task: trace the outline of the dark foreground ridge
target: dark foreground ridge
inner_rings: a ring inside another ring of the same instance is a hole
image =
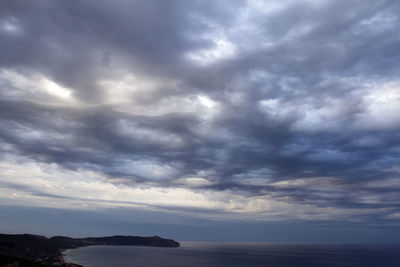
[[[64,263],[62,255],[62,250],[94,245],[136,246],[171,247],[179,247],[180,243],[173,240],[166,239],[156,236],[151,237],[129,236],[92,237],[82,238],[74,238],[62,236],[58,236],[47,238],[43,236],[27,234],[14,235],[4,234],[0,234],[0,267],[5,266],[37,267],[52,266],[59,266],[66,267],[81,266],[70,263]]]

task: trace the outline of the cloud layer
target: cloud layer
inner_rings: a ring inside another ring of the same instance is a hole
[[[244,218],[257,220],[308,219],[322,220],[333,219],[397,223],[400,217],[400,115],[400,82],[399,78],[400,40],[398,36],[400,5],[394,1],[289,1],[269,4],[264,1],[215,1],[211,4],[203,1],[10,1],[0,2],[0,122],[0,172],[1,200],[9,205],[46,206],[49,200],[59,208],[93,208],[130,206],[151,209],[191,212],[195,216],[209,216],[215,218]]]

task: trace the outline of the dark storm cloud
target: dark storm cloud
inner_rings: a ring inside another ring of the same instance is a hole
[[[1,49],[9,53],[2,53],[2,66],[25,67],[29,66],[49,74],[60,82],[77,89],[75,93],[84,98],[94,98],[101,97],[96,89],[97,75],[107,75],[107,70],[114,67],[115,57],[122,57],[126,59],[126,63],[133,72],[155,73],[158,77],[173,75],[184,71],[186,67],[182,61],[182,52],[193,48],[211,46],[210,42],[190,38],[189,34],[207,32],[207,26],[192,19],[199,12],[203,15],[221,17],[225,23],[229,20],[223,9],[210,9],[199,1],[175,1],[170,3],[157,1],[119,1],[112,3],[107,1],[87,2],[74,1],[70,2],[55,1],[57,2],[41,1],[37,3],[30,3],[23,1],[4,1],[2,11],[4,21],[15,24],[24,30],[21,34],[13,36],[4,36]],[[213,4],[217,7],[223,4],[217,1]]]
[[[176,187],[175,181],[182,177],[200,177],[213,182],[203,188],[215,190],[232,190],[247,196],[265,195],[281,200],[327,207],[362,208],[387,208],[392,213],[399,213],[399,194],[400,136],[394,107],[380,119],[391,120],[380,127],[380,122],[368,124],[371,103],[364,99],[374,87],[398,82],[400,53],[400,41],[398,37],[400,5],[394,1],[310,1],[300,4],[288,2],[281,8],[266,14],[251,2],[214,2],[210,4],[200,1],[2,1],[0,5],[1,43],[0,65],[3,71],[0,92],[0,141],[13,147],[7,153],[20,154],[41,162],[55,163],[70,169],[87,169],[104,173],[111,180],[121,177],[127,178],[126,183],[149,183]],[[31,94],[10,75],[5,75],[5,70],[20,73],[27,77],[40,73],[61,85],[71,89],[76,105],[51,104],[51,99],[22,97]],[[100,80],[121,81],[126,73],[158,82],[154,88],[130,95],[132,103],[121,106],[109,101],[110,96]],[[218,115],[208,119],[203,108],[191,113],[181,109],[178,100],[197,99],[199,95],[206,95],[218,103]],[[190,53],[215,49],[218,39],[225,39],[237,47],[233,56],[219,56],[224,51],[208,52],[216,60],[199,64],[186,56]],[[152,178],[148,169],[136,171],[143,162],[163,168],[165,174]],[[129,108],[140,108],[147,110],[141,113],[129,112]],[[300,179],[311,181],[305,184],[289,183]],[[394,97],[390,105],[400,105],[400,100]],[[157,108],[169,111],[151,114]],[[14,96],[10,91],[20,92]]]

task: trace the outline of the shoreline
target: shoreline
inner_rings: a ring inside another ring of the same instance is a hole
[[[83,267],[85,266],[76,263],[67,261],[65,258],[67,255],[64,253],[68,250],[71,250],[69,249],[62,249],[61,248],[60,253],[59,259],[61,266],[70,267]],[[78,248],[74,248],[72,249],[76,249]]]
[[[73,267],[84,267],[75,263],[66,261],[65,256],[66,250],[89,246],[103,245],[122,246],[136,246],[159,247],[179,247],[180,243],[170,239],[166,239],[156,236],[149,237],[131,236],[116,236],[96,237],[74,238],[63,236],[57,236],[49,238],[43,236],[28,234],[0,234],[0,265],[20,266],[22,264],[22,266],[38,266],[42,267],[50,266]]]

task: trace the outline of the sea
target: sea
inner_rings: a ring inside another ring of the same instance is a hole
[[[273,267],[311,267],[316,266],[347,267],[353,266],[368,267],[372,266],[381,267],[400,267],[400,245],[363,245],[350,244],[345,245],[335,244],[280,244],[258,243],[222,243],[200,242],[180,242],[182,247],[176,248],[144,247],[140,246],[92,246],[66,250],[63,258],[68,262],[76,263],[88,267],[131,267],[135,266],[144,267],[156,267],[160,266],[173,267],[203,267],[226,266],[232,267],[241,266],[250,267],[254,266]]]

